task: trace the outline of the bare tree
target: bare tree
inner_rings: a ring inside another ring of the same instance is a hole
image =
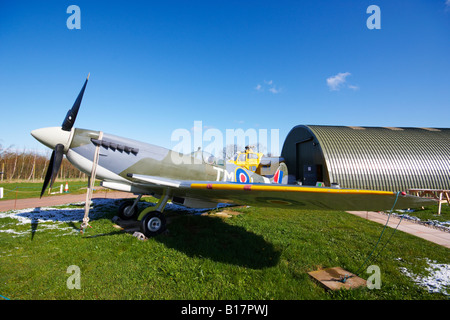
[[[233,158],[236,153],[238,153],[238,151],[243,150],[243,148],[237,145],[234,145],[230,144],[223,148],[224,158],[225,160],[229,160]]]
[[[50,157],[48,152],[45,156],[36,152],[24,150],[21,152],[2,149],[0,145],[0,156],[1,168],[3,173],[2,178],[6,178],[10,181],[24,179],[28,181],[33,180],[43,180],[48,166]],[[86,177],[65,158],[64,157],[59,174],[59,179],[84,179]]]

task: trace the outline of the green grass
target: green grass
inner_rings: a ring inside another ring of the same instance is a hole
[[[4,187],[4,197],[0,201],[5,200],[22,199],[31,198],[35,198],[39,197],[42,189],[43,182],[3,182],[5,183],[0,183],[0,187]],[[69,187],[69,193],[74,194],[86,193],[87,184],[87,180],[61,180],[63,181],[56,180],[54,184],[51,192],[59,192],[61,183],[65,186],[66,181],[68,181]],[[99,186],[101,181],[96,181],[95,186]],[[47,190],[45,194],[47,196]]]
[[[450,221],[450,207],[447,203],[443,203],[442,205],[441,203],[441,213],[440,215],[436,214],[438,213],[438,206],[436,205],[428,207],[426,207],[422,210],[415,210],[414,212],[408,213],[410,216],[414,216],[418,218],[422,221],[435,220],[443,222],[448,221]]]
[[[365,272],[368,265],[375,264],[380,267],[382,284],[380,290],[364,288],[328,292],[310,278],[307,272],[323,268],[338,266],[355,273],[372,250],[382,230],[382,225],[343,212],[325,211],[288,210],[248,207],[231,208],[241,214],[226,219],[212,214],[204,216],[183,214],[167,211],[170,221],[168,233],[143,241],[113,227],[111,219],[115,214],[115,208],[105,207],[101,218],[91,221],[92,228],[83,235],[76,232],[81,223],[59,223],[59,229],[43,228],[48,222],[31,225],[14,225],[14,218],[0,218],[0,230],[11,229],[24,232],[23,236],[0,232],[0,295],[12,299],[234,299],[319,300],[339,299],[392,300],[448,299],[443,294],[429,293],[400,272],[399,267],[405,267],[414,272],[425,272],[425,257],[442,263],[450,263],[450,250],[446,248],[398,231],[377,259],[368,263],[359,275],[366,279],[370,275]],[[73,264],[81,269],[81,289],[68,289],[66,283],[70,275],[66,269]],[[388,228],[379,249],[394,231]]]

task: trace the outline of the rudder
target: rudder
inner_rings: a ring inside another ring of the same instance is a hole
[[[273,177],[272,177],[270,181],[271,183],[280,184],[287,184],[288,176],[288,170],[286,165],[283,161],[283,163],[280,163],[280,164]]]

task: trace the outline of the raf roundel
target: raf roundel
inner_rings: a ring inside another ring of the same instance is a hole
[[[235,172],[235,182],[242,183],[248,183],[250,182],[250,178],[248,174],[245,170],[241,168],[237,168]]]

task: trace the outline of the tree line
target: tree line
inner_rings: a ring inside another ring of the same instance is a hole
[[[4,182],[20,180],[27,181],[39,181],[44,180],[48,165],[49,165],[51,152],[49,150],[45,156],[35,151],[23,150],[21,151],[9,149],[11,148],[3,149],[0,144],[0,180]],[[82,179],[86,178],[86,175],[73,166],[66,158],[63,158],[62,164],[58,174],[57,179]]]

